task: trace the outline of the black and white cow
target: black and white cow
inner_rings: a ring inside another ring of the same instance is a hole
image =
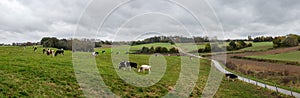
[[[141,65],[140,70],[139,68],[138,72],[148,70],[150,73],[151,71],[151,66],[147,65]]]
[[[124,61],[122,62],[120,62],[119,65],[119,69],[123,68],[127,69],[125,68],[129,68],[130,72],[131,70],[131,68],[137,68],[137,63],[126,61],[128,62]]]
[[[44,55],[46,51],[46,50],[44,47],[43,52]]]
[[[37,48],[38,47],[32,47],[34,48],[34,52],[36,52]]]
[[[48,55],[54,54],[52,52],[54,51],[52,51],[48,48],[46,52],[47,56]]]
[[[47,55],[52,55],[50,56],[54,57],[54,50],[48,48],[46,52]]]
[[[226,73],[225,75],[227,78],[234,79],[238,78],[238,76],[234,74],[230,73]]]
[[[92,52],[92,56],[98,56],[99,54],[99,52]]]
[[[62,49],[58,50],[56,50],[55,55],[56,57],[59,53],[60,54],[64,55],[64,50]]]

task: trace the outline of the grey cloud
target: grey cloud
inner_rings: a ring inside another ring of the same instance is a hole
[[[214,9],[215,14],[204,1],[190,0],[176,0],[176,3],[182,4],[186,8],[191,11],[198,11],[195,12],[199,19],[201,26],[195,21],[194,17],[190,15],[190,13],[178,6],[173,4],[175,2],[164,2],[160,0],[133,0],[132,3],[122,6],[105,19],[109,12],[118,5],[126,1],[127,0],[50,0],[46,1],[32,0],[18,0],[14,1],[4,0],[0,0],[0,32],[1,38],[0,43],[9,43],[18,41],[22,42],[29,41],[37,41],[44,36],[55,36],[61,38],[71,38],[77,28],[76,34],[75,32],[76,37],[88,37],[106,40],[113,40],[118,29],[120,29],[121,40],[129,40],[133,36],[137,36],[144,32],[154,31],[163,32],[168,35],[184,35],[189,36],[180,23],[184,24],[192,33],[191,35],[203,36],[207,35],[204,30],[208,30],[208,34],[212,36],[221,34],[215,32],[223,32],[217,25],[218,22],[214,15],[218,17],[224,29],[225,35],[224,33],[225,38],[244,38],[250,35],[254,36],[263,35],[282,35],[290,33],[299,33],[300,27],[300,22],[299,18],[300,12],[299,0],[290,0],[286,1],[278,0],[270,0],[266,1],[260,0],[210,0],[208,1]],[[155,14],[150,14],[137,17],[121,28],[118,27],[129,19],[144,12],[159,12],[163,13],[162,15]],[[167,16],[164,16],[163,14],[171,16],[174,20]],[[102,21],[107,22],[107,23],[102,25]],[[103,27],[99,30],[101,24]],[[80,19],[79,23],[77,24],[78,19]]]

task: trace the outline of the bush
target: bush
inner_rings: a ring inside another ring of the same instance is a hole
[[[252,43],[250,43],[246,46],[248,47],[252,47]]]

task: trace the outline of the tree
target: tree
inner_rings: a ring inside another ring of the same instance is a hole
[[[147,47],[142,47],[141,53],[149,53],[149,48]]]
[[[229,46],[232,50],[237,49],[237,45],[236,45],[235,41],[230,41]]]
[[[169,51],[169,53],[180,53],[177,51],[179,50],[174,47],[172,47]]]
[[[161,50],[161,48],[163,47],[156,47],[154,53],[161,53],[162,48]]]
[[[166,47],[162,47],[161,49],[161,53],[168,53],[169,52],[167,48]]]
[[[211,47],[210,43],[207,43],[205,46],[204,52],[210,52],[211,51]]]
[[[155,51],[154,47],[152,46],[149,51],[150,53],[154,53]]]
[[[282,45],[281,44],[283,43],[281,43],[284,38],[282,37],[275,37],[273,41],[273,47],[281,47]]]
[[[248,36],[248,41],[252,41],[253,40],[251,36]]]
[[[298,39],[298,37],[293,36],[289,36],[282,41],[282,45],[285,46],[289,47],[296,46],[299,44]]]
[[[240,40],[240,41],[237,42],[243,47],[247,47],[247,44],[245,42]]]

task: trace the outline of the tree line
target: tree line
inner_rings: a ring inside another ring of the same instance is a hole
[[[273,45],[275,48],[278,47],[287,47],[298,46],[298,45],[300,41],[300,36],[295,34],[289,34],[285,36],[279,36],[275,37],[273,41]]]
[[[138,53],[148,54],[157,53],[168,53],[172,54],[175,53],[179,53],[178,49],[174,47],[173,47],[169,49],[168,49],[165,47],[161,47],[159,46],[154,48],[153,46],[149,48],[147,47],[141,47],[143,48],[135,52]]]
[[[205,42],[209,42],[209,38],[207,37],[195,37],[191,38],[179,36],[155,36],[153,37],[147,38],[143,40],[133,41],[132,41],[130,45],[134,46],[135,45],[147,44],[152,43],[168,43],[172,44],[177,43],[192,43]]]
[[[40,42],[40,46],[41,45],[44,47],[50,47],[62,49],[69,50],[73,50],[71,49],[75,48],[74,51],[93,51],[95,47],[102,47],[102,45],[112,45],[112,42],[110,41],[99,41],[92,39],[58,39],[55,37],[43,37]],[[76,47],[71,46],[74,44]]]
[[[252,47],[252,43],[246,43],[246,42],[242,40],[238,40],[232,41],[234,40],[230,41],[228,46],[221,45],[214,43],[206,43],[204,48],[199,48],[198,51],[200,53],[207,52],[211,52],[213,50],[215,52],[224,52],[226,48],[227,51],[237,50],[248,47]]]

